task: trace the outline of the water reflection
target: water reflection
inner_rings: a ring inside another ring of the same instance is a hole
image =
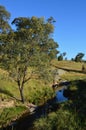
[[[60,89],[62,90],[57,90],[56,93],[56,102],[63,102],[68,100],[68,98],[63,95],[65,89]]]

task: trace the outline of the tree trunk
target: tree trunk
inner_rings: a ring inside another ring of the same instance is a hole
[[[23,92],[23,88],[20,88],[20,92],[21,102],[24,103],[25,102]]]
[[[24,86],[23,82],[21,86],[19,81],[17,82],[18,84],[19,89],[21,100],[21,102],[24,103],[25,102],[23,92],[23,86]]]

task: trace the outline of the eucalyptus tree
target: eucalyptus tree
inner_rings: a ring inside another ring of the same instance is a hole
[[[3,68],[7,70],[9,74],[14,80],[17,84],[19,89],[21,100],[24,104],[24,96],[23,91],[25,83],[35,76],[35,78],[38,77],[43,77],[43,78],[47,77],[49,65],[50,65],[50,62],[54,57],[55,59],[58,52],[57,50],[58,46],[57,41],[56,43],[52,37],[52,36],[54,29],[54,27],[53,22],[54,22],[53,18],[51,18],[46,20],[43,18],[41,18],[35,17],[34,16],[30,18],[24,17],[15,18],[12,23],[13,24],[14,24],[16,29],[15,30],[14,32],[9,32],[6,37],[5,39],[1,39],[2,44],[3,43],[1,47],[0,45],[1,51],[1,59]]]
[[[83,61],[82,58],[83,58],[85,54],[81,52],[77,54],[75,58],[76,63],[77,62],[79,62]]]
[[[11,28],[8,22],[8,21],[10,18],[10,13],[6,10],[4,6],[0,5],[0,33],[4,33],[8,31],[9,31],[10,27]]]

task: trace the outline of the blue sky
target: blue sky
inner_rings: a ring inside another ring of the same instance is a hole
[[[66,52],[67,54],[67,58],[70,59],[76,56],[79,52],[84,52],[82,53],[86,54],[86,0],[0,0],[0,5],[1,5],[5,6],[7,10],[11,13],[11,21],[15,18],[21,16],[32,17],[30,16],[45,17],[45,19],[50,18],[48,17],[53,16],[56,21],[55,26],[55,30],[53,36],[54,39],[57,43],[58,41],[59,47],[58,49],[61,53]],[[86,55],[84,58],[86,59]]]

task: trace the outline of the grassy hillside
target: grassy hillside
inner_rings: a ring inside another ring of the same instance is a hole
[[[82,65],[84,65],[86,69],[86,63],[81,62],[67,61],[62,61],[54,60],[53,59],[52,64],[57,66],[60,67],[72,70],[82,70]]]
[[[86,74],[85,74],[78,72],[78,70],[81,71],[83,63],[78,63],[71,61],[59,61],[55,60],[51,62],[52,70],[60,68],[66,69],[70,71],[65,71],[65,73],[61,76],[63,80],[64,79],[70,80],[81,79],[86,79]],[[18,98],[20,98],[19,95],[19,93],[17,85],[13,80],[9,77],[7,72],[1,69],[0,70],[0,97],[1,97],[5,98],[14,96]],[[42,88],[45,88],[45,85],[43,81],[39,79],[40,80],[31,79],[33,80],[31,80],[25,84],[24,91],[25,98],[29,100],[29,99],[34,92],[38,90],[41,91]],[[52,85],[52,81],[50,82],[46,85],[47,87]],[[83,65],[86,67],[86,64]],[[71,70],[75,70],[73,71],[71,71]]]
[[[83,63],[78,63],[71,61],[59,61],[55,60],[51,62],[52,70],[56,70],[60,68],[61,69],[65,70],[65,74],[64,72],[62,76],[61,74],[60,76],[63,81],[65,79],[70,81],[71,83],[68,89],[70,93],[69,94],[69,101],[66,103],[60,104],[60,114],[65,111],[65,113],[69,113],[69,117],[71,114],[71,117],[74,116],[74,122],[71,123],[74,123],[76,119],[76,116],[78,121],[77,127],[77,129],[79,124],[80,130],[84,130],[86,121],[85,115],[86,115],[86,77],[86,73],[83,73],[82,71],[82,67]],[[20,111],[19,110],[22,106],[19,102],[16,102],[15,97],[19,99],[20,99],[18,88],[16,83],[9,77],[7,72],[1,69],[0,70],[0,100],[5,100],[1,102],[7,101],[14,100],[15,102],[14,110],[13,108],[11,109],[7,108],[2,110],[0,108],[0,112],[2,116],[0,118],[1,123],[3,122],[3,118],[6,118],[4,117],[3,116],[5,112],[5,116],[8,112],[8,111],[11,113],[9,118],[9,115],[7,115],[7,118],[4,123],[8,120],[8,124],[12,117],[15,118],[17,115],[15,114],[19,111],[18,116],[19,114],[19,117],[22,113],[22,112],[26,110],[25,108]],[[52,81],[46,84],[41,80],[40,79],[38,80],[33,79],[31,80],[25,84],[24,91],[25,100],[28,102],[33,102],[38,105],[40,104],[40,105],[47,101],[47,99],[53,98],[54,94],[52,90]],[[60,121],[64,122],[63,124],[63,128],[65,123],[64,120],[66,119],[63,119]],[[64,115],[64,118],[66,118],[68,120],[67,118],[70,118],[66,115]],[[57,111],[57,113],[56,118],[58,114],[59,115],[59,111]],[[59,116],[59,120],[61,119],[60,116]],[[54,120],[52,116],[52,121]],[[38,124],[38,128],[39,126],[41,124]],[[86,64],[83,65],[86,67]],[[70,122],[66,122],[67,124]],[[18,106],[20,106],[19,107],[15,107]],[[44,122],[45,124],[46,122],[46,121]],[[49,123],[52,124],[54,123]],[[17,110],[17,108],[19,109]],[[49,118],[51,118],[50,116]],[[43,122],[41,123],[43,124]],[[51,125],[50,127],[52,127]],[[72,119],[71,120],[72,122]]]
[[[24,96],[26,101],[29,102],[29,101],[31,102],[35,102],[33,101],[37,102],[41,102],[39,100],[44,96],[41,94],[46,92],[44,91],[51,91],[52,94],[51,86],[52,82],[52,81],[46,84],[45,83],[43,80],[37,79],[32,79],[27,82],[26,83],[24,87]],[[0,100],[4,100],[8,99],[12,100],[13,99],[20,99],[20,95],[17,84],[16,83],[13,79],[10,78],[7,72],[1,69],[0,70]],[[35,94],[36,93],[38,94]],[[36,101],[37,100],[39,101]]]
[[[71,61],[63,61],[53,60],[51,63],[51,65],[58,69],[62,69],[65,70],[65,74],[62,75],[62,78],[66,78],[68,80],[81,79],[86,79],[86,71],[84,74],[82,71],[82,66],[83,64],[86,69],[86,63],[77,62]]]

